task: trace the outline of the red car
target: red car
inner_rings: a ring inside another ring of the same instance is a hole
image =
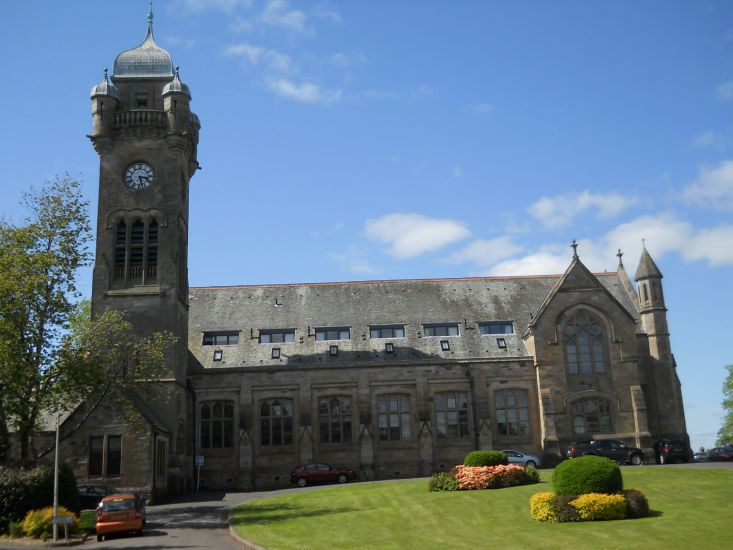
[[[114,494],[103,497],[97,509],[96,526],[97,542],[102,541],[108,534],[132,532],[141,535],[146,524],[144,503],[136,494]]]
[[[304,487],[310,483],[331,482],[345,483],[350,480],[355,480],[357,476],[354,470],[333,468],[326,464],[310,464],[294,469],[291,473],[291,482],[296,483],[301,487]]]

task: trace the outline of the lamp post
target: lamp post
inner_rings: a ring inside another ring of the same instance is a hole
[[[59,467],[59,434],[60,414],[57,413],[56,423],[55,442],[54,478],[53,512],[53,540],[58,541],[58,523],[55,521],[58,516],[58,489]]]

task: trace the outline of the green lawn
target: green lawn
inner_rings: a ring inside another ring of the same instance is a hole
[[[232,512],[232,523],[240,535],[270,549],[358,549],[507,548],[662,548],[666,549],[730,547],[733,534],[733,470],[664,467],[623,467],[624,487],[640,489],[647,495],[652,512],[651,517],[622,521],[550,524],[534,521],[529,514],[529,497],[536,492],[551,491],[551,471],[543,471],[541,484],[495,490],[429,493],[427,479],[335,486],[308,492],[293,491],[286,495],[249,502],[238,507]]]

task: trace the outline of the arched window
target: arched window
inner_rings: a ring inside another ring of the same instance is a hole
[[[565,348],[568,370],[569,374],[589,374],[605,372],[605,339],[601,323],[586,311],[579,311],[568,320],[564,327],[564,334]]]
[[[608,433],[613,433],[611,410],[611,405],[608,400],[600,398],[586,398],[574,402],[571,407],[574,433],[579,434]]]
[[[116,281],[135,284],[151,284],[156,282],[157,278],[158,246],[158,232],[159,226],[156,220],[152,220],[146,224],[140,219],[134,221],[129,226],[124,220],[118,223],[115,230],[114,277]]]
[[[436,432],[439,438],[469,438],[468,403],[467,397],[465,392],[441,392],[434,395],[434,402],[436,417]]]
[[[352,418],[351,399],[347,397],[342,397],[330,396],[319,399],[319,421],[320,443],[336,443],[340,444],[352,442]]]
[[[377,402],[378,416],[379,438],[382,441],[390,441],[411,440],[411,427],[412,425],[410,407],[410,400],[408,395],[383,395],[378,397]]]
[[[293,442],[293,404],[292,400],[286,399],[270,399],[264,400],[260,403],[260,420],[261,442],[261,446],[291,445]]]
[[[529,435],[529,420],[528,391],[519,389],[498,390],[495,395],[495,403],[497,423],[497,430],[498,434],[508,436],[525,436]]]
[[[200,445],[202,449],[229,448],[233,447],[233,417],[234,409],[233,402],[229,401],[213,401],[202,403],[200,409]]]

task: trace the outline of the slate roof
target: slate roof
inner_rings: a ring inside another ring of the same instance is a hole
[[[522,358],[530,357],[521,336],[561,275],[515,277],[401,280],[190,288],[189,348],[197,364],[208,368],[286,365],[366,363],[398,363],[402,362]],[[617,273],[596,274],[602,285],[637,319],[638,315]],[[295,328],[294,343],[262,344],[258,342],[259,329]],[[226,346],[202,346],[203,332],[239,331],[239,344]],[[405,325],[405,339],[370,339],[370,325]],[[427,323],[455,323],[459,325],[459,337],[425,337],[423,325]],[[350,340],[315,341],[315,327],[351,327]],[[515,333],[502,335],[480,335],[478,322],[513,321]],[[281,358],[273,359],[270,353],[273,347],[281,348]],[[339,345],[338,356],[329,356],[329,345]],[[385,342],[394,342],[395,354],[385,352]],[[213,361],[214,349],[223,351],[222,361]],[[449,340],[450,351],[441,351],[440,340]],[[496,337],[505,338],[507,349],[498,348]]]

